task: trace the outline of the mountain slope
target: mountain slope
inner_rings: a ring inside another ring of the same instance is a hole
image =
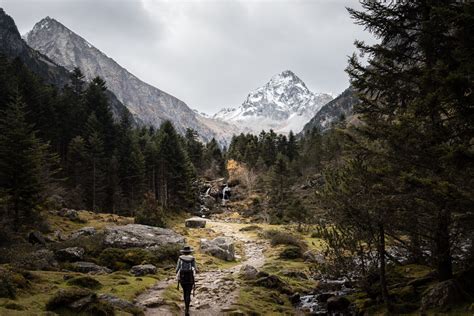
[[[0,7],[0,53],[10,58],[19,58],[29,69],[48,83],[56,86],[60,88],[69,83],[70,77],[69,71],[63,67],[58,65],[50,59],[27,45],[21,37],[13,19]],[[121,102],[109,91],[107,91],[111,108],[113,114],[116,119],[120,118],[122,112],[127,110]]]
[[[120,101],[124,103],[133,115],[140,119],[144,124],[158,127],[163,121],[168,120],[172,121],[177,130],[182,133],[188,128],[192,128],[197,131],[203,140],[210,140],[213,136],[222,142],[224,137],[220,136],[199,119],[197,114],[182,101],[169,94],[158,89],[142,81],[132,74],[81,37],[54,19],[47,17],[37,23],[31,31],[25,36],[28,44],[50,58],[55,62],[71,70],[75,67],[79,67],[89,81],[97,75],[106,80],[108,89],[115,93]],[[230,138],[231,134],[225,137]]]
[[[323,106],[309,122],[303,127],[303,132],[309,131],[313,128],[317,128],[321,131],[324,131],[330,128],[332,124],[338,121],[343,117],[350,117],[353,113],[353,109],[354,105],[358,102],[357,98],[352,87],[349,87],[337,97]]]
[[[268,83],[250,93],[240,107],[234,108],[224,108],[212,117],[227,122],[231,122],[239,126],[245,127],[257,133],[263,129],[267,130],[272,129],[276,132],[283,133],[287,133],[291,130],[298,133],[303,127],[318,111],[321,107],[332,99],[331,95],[323,93],[314,93],[309,90],[301,79],[292,72],[288,70],[274,76]]]

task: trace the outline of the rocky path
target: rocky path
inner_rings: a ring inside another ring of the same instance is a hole
[[[239,286],[237,277],[241,267],[246,264],[251,265],[258,269],[264,264],[264,259],[263,251],[269,246],[266,242],[261,240],[257,240],[248,233],[239,231],[239,226],[229,223],[217,221],[208,221],[208,226],[221,235],[231,237],[238,241],[242,242],[244,246],[244,258],[236,265],[228,269],[208,271],[197,274],[196,279],[196,291],[191,304],[191,315],[203,316],[208,315],[221,315],[228,311],[237,298]],[[145,315],[149,316],[162,315],[180,315],[184,309],[182,301],[175,307],[164,304],[163,295],[166,288],[170,286],[176,286],[176,281],[172,278],[159,282],[148,291],[137,298],[137,305],[146,306]],[[179,309],[180,313],[175,311]]]

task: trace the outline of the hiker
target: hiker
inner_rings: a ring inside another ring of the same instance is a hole
[[[189,315],[189,310],[191,299],[191,292],[195,287],[195,280],[194,276],[197,271],[195,258],[191,254],[193,251],[190,246],[184,246],[182,250],[180,251],[182,255],[178,259],[176,270],[176,274],[178,282],[178,290],[180,283],[183,290],[183,294],[185,305],[185,315]]]

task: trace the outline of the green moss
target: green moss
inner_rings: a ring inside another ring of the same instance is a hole
[[[98,289],[102,287],[101,283],[95,279],[89,276],[83,276],[79,277],[73,278],[67,281],[67,284],[71,286],[76,286],[91,289]]]
[[[250,315],[258,313],[264,315],[293,314],[293,307],[285,295],[281,295],[276,291],[270,290],[265,288],[244,286],[239,289],[239,293],[237,303],[232,307]]]

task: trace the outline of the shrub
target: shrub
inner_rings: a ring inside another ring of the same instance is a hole
[[[176,244],[169,244],[167,245],[166,245],[155,248],[152,249],[151,252],[154,258],[154,263],[157,264],[164,262],[176,262],[178,259],[180,254],[181,246],[182,245]]]
[[[16,296],[17,289],[15,284],[11,278],[8,274],[8,272],[0,272],[0,297],[5,298],[9,298],[14,299]]]
[[[284,232],[277,230],[268,230],[264,232],[264,237],[270,239],[271,244],[272,246],[281,245],[289,245],[302,248],[306,248],[306,244],[299,238],[289,233]]]
[[[128,269],[135,265],[146,263],[151,263],[155,262],[152,254],[148,251],[143,249],[137,248],[122,249],[118,248],[107,248],[103,250],[98,259],[100,264],[104,265],[114,270],[123,270]]]
[[[286,248],[280,253],[280,258],[283,259],[295,259],[302,258],[303,256],[303,252],[301,247],[294,246],[290,246]]]
[[[162,227],[167,227],[164,218],[164,211],[159,205],[155,198],[155,195],[151,192],[147,192],[145,196],[144,200],[141,206],[139,207],[135,216],[135,223],[153,226]]]
[[[79,277],[68,280],[67,284],[71,286],[78,286],[83,288],[94,289],[98,289],[102,287],[102,285],[100,282],[93,278],[88,276],[82,276],[84,277]]]

